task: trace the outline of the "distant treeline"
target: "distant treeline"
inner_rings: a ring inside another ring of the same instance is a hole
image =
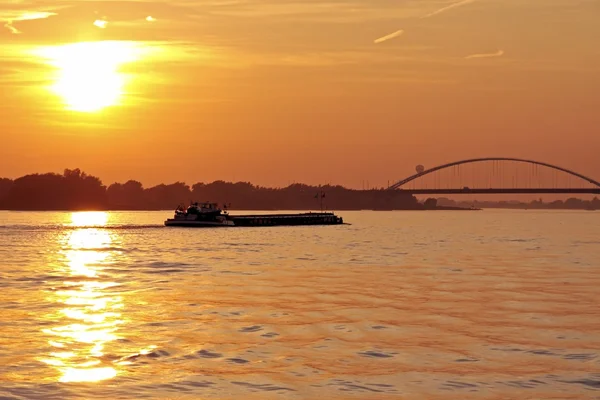
[[[426,208],[413,196],[396,191],[378,190],[353,190],[338,186],[312,186],[301,184],[294,184],[284,188],[275,189],[256,186],[246,182],[233,183],[221,181],[209,183],[197,183],[190,187],[184,183],[178,182],[146,188],[138,181],[131,180],[125,183],[115,183],[106,187],[99,178],[87,174],[78,169],[67,170],[61,175],[52,173],[27,175],[14,180],[0,178],[0,209],[17,210],[171,210],[180,205],[187,205],[194,201],[208,201],[231,205],[232,209],[245,210],[305,210],[325,208],[332,210],[389,209],[405,209],[414,210]]]
[[[440,198],[437,203],[439,206],[462,207],[491,208],[522,209],[559,209],[592,210],[600,210],[600,199],[595,197],[591,200],[584,200],[576,198],[570,198],[564,201],[560,200],[549,202],[544,202],[540,199],[529,202],[507,201],[457,201],[446,198]]]

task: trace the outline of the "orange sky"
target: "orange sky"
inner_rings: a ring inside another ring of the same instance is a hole
[[[364,179],[379,187],[412,174],[417,163],[430,166],[463,158],[494,156],[522,157],[558,164],[600,180],[600,45],[600,2],[592,0],[394,0],[329,0],[134,1],[16,0],[0,3],[0,176],[13,178],[27,173],[54,171],[77,167],[102,178],[105,184],[135,178],[147,186],[163,182],[184,181],[243,180],[266,186],[281,186],[293,182],[341,184],[360,188]]]

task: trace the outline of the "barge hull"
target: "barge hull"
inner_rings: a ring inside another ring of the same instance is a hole
[[[165,222],[165,226],[176,227],[204,227],[208,228],[221,227],[233,227],[234,225],[229,221],[225,221],[228,223],[216,222],[204,221],[182,220],[178,220],[170,219]]]
[[[304,214],[283,214],[249,215],[232,215],[228,218],[233,221],[234,225],[239,227],[244,226],[288,226],[311,225],[332,225],[343,224],[343,220],[332,213],[308,213]]]
[[[239,227],[284,226],[321,225],[336,225],[343,224],[343,219],[332,213],[305,213],[301,214],[275,214],[253,215],[227,215],[225,219],[220,221],[173,219],[165,220],[165,226],[178,227],[193,227],[197,228],[204,227],[208,228],[213,227]]]

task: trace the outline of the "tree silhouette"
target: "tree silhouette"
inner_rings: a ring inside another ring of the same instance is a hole
[[[144,189],[141,183],[133,180],[129,180],[125,184],[115,183],[109,186],[107,190],[107,196],[109,205],[117,209],[126,209],[133,210],[144,209]]]
[[[466,207],[487,207],[500,206],[509,208],[557,208],[600,209],[600,200],[585,201],[573,198],[549,203],[534,201],[530,203],[508,202],[459,202],[448,199],[428,199],[423,205],[414,197],[401,191],[377,190],[354,190],[332,185],[314,186],[298,183],[279,189],[260,187],[247,182],[232,183],[220,180],[210,183],[196,183],[191,187],[182,182],[178,182],[146,188],[139,181],[131,180],[124,183],[114,183],[107,188],[102,184],[101,180],[78,169],[66,169],[62,175],[52,173],[27,175],[13,181],[9,179],[0,179],[0,207],[4,209],[24,210],[172,210],[181,204],[186,205],[193,201],[209,201],[221,204],[231,204],[233,209],[245,210],[318,210],[322,207],[331,210],[358,210],[363,209],[394,210],[407,209],[411,210],[432,209],[451,206]]]
[[[72,210],[105,209],[108,205],[106,199],[106,189],[98,178],[82,173],[79,169],[73,170],[66,169],[62,175],[52,173],[27,175],[14,181],[2,203],[5,208],[25,210]]]
[[[2,201],[6,196],[12,187],[13,183],[13,181],[9,179],[5,178],[0,178],[0,205],[2,205]]]

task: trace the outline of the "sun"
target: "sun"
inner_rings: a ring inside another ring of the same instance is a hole
[[[134,42],[116,41],[101,41],[99,42],[83,42],[43,48],[36,52],[58,70],[50,90],[61,97],[67,109],[80,112],[94,112],[99,111],[107,107],[119,105],[125,89],[127,76],[119,70],[124,64],[134,62],[140,58],[140,50]]]

